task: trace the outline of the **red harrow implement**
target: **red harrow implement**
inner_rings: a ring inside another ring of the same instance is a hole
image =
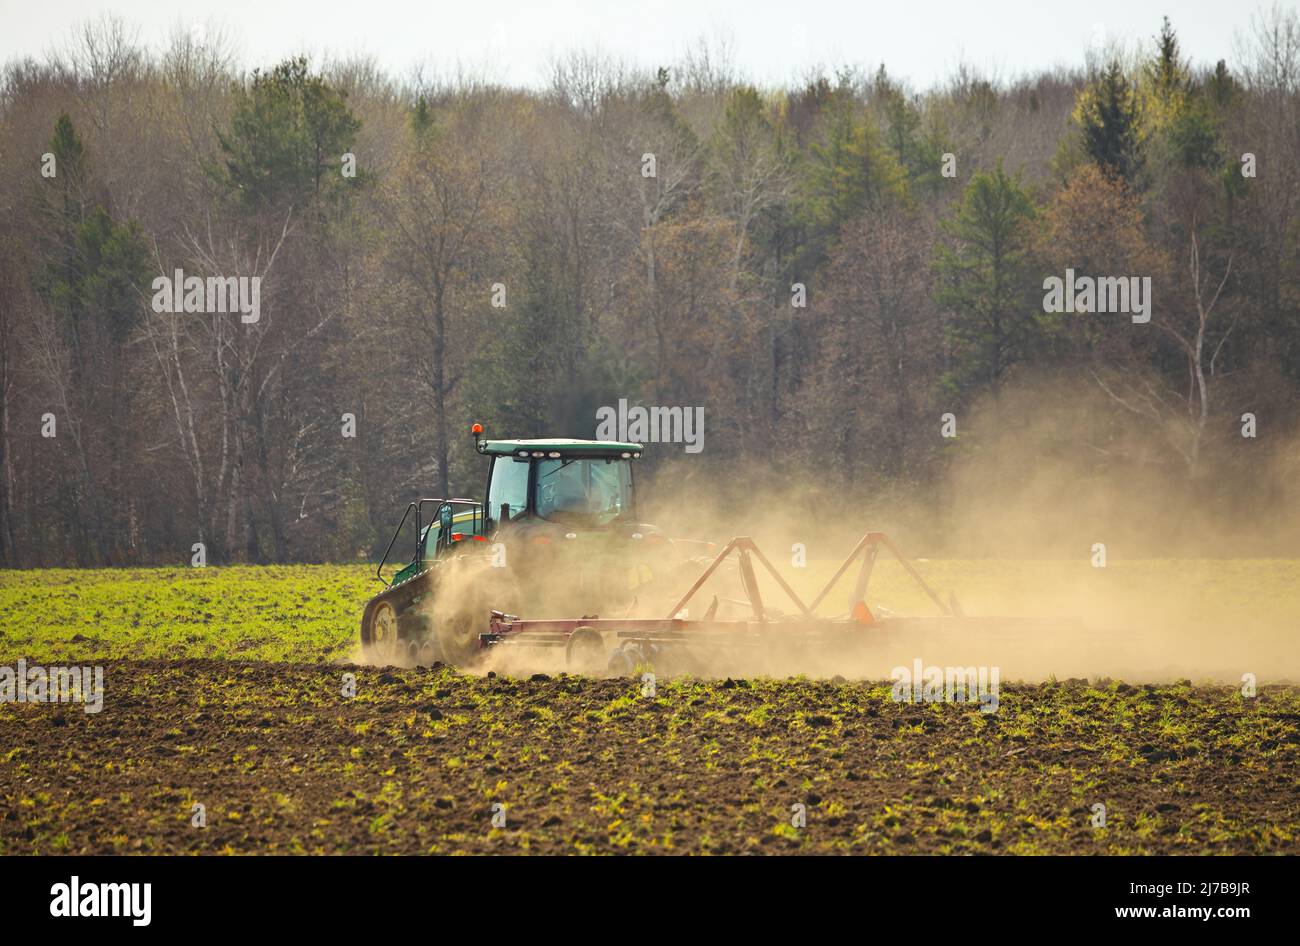
[[[644,664],[663,665],[689,671],[698,659],[706,661],[711,651],[737,655],[788,652],[794,653],[849,654],[872,646],[897,627],[962,619],[954,597],[947,605],[883,532],[865,534],[809,606],[805,603],[748,536],[730,540],[663,618],[625,618],[527,619],[493,610],[488,631],[480,636],[481,647],[490,651],[511,648],[563,649],[568,667],[579,672],[610,668],[625,671]],[[866,593],[880,547],[887,549],[938,608],[939,618],[905,618],[873,613],[866,603]],[[744,599],[714,597],[699,617],[691,617],[690,605],[713,576],[734,555]],[[856,562],[857,574],[846,612],[833,618],[814,613]],[[794,611],[782,611],[765,603],[760,590],[754,561],[765,569],[792,605]],[[722,607],[743,616],[719,618]]]

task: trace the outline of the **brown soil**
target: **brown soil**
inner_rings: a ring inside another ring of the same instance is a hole
[[[187,660],[107,663],[104,711],[94,716],[73,705],[0,704],[0,853],[436,852],[1008,852],[1105,853],[1300,852],[1300,688],[1267,686],[1251,701],[1227,687],[1130,687],[1101,681],[1003,687],[996,715],[966,704],[894,703],[887,685],[839,682],[659,680],[655,697],[642,695],[640,680],[481,678],[442,668],[431,670]],[[1091,826],[1094,804],[1106,805],[1107,827]],[[493,826],[494,804],[505,804],[505,828]],[[192,826],[196,802],[203,805],[207,827]],[[356,697],[341,694],[348,673],[356,676]]]

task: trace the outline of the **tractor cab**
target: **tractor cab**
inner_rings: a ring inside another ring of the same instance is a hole
[[[641,456],[641,444],[567,439],[487,440],[480,424],[473,425],[477,453],[490,458],[484,502],[467,499],[423,499],[409,504],[376,571],[381,581],[396,586],[420,574],[443,555],[464,550],[465,543],[494,542],[504,534],[517,533],[536,544],[581,533],[604,533],[624,528],[635,530],[635,512],[631,461]],[[393,547],[410,521],[417,537],[413,558],[388,581],[382,572]]]
[[[503,526],[524,521],[599,530],[631,521],[635,513],[631,461],[641,455],[640,444],[560,439],[526,440],[478,441],[478,452],[491,457],[485,504],[487,529],[490,533]]]

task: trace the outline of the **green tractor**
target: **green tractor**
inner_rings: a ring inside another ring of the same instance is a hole
[[[367,658],[384,663],[473,663],[493,612],[595,615],[611,609],[629,609],[662,579],[673,577],[711,547],[706,543],[671,541],[654,526],[637,521],[631,464],[642,455],[641,444],[567,439],[488,440],[477,423],[473,428],[477,453],[489,459],[484,500],[432,498],[410,502],[380,562],[376,575],[386,588],[366,603],[361,622],[361,642]],[[383,573],[404,530],[414,536],[412,557],[389,578]]]

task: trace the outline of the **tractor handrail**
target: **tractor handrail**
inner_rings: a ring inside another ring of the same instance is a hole
[[[407,519],[411,512],[416,506],[416,502],[411,502],[407,506],[392,536],[377,568],[376,573],[377,579],[387,587],[391,583],[382,577],[382,570],[393,547]],[[417,544],[418,542],[418,527],[417,529]]]
[[[423,531],[422,510],[426,504],[436,503],[434,517],[430,520],[430,524],[436,519],[443,505],[452,505],[453,511],[456,504],[472,506],[475,513],[474,527],[477,531],[478,518],[477,513],[481,505],[476,500],[461,498],[422,498],[421,500],[409,502],[376,570],[377,579],[387,586],[391,586],[390,582],[383,578],[382,571],[404,525],[413,510],[416,514],[416,542],[412,562],[422,563],[423,545],[421,540]]]
[[[474,515],[473,528],[477,533],[478,523],[478,512],[482,505],[475,500],[463,498],[432,498],[420,500],[417,506],[417,544],[413,561],[422,564],[424,547],[419,538],[423,531],[423,523],[421,517],[422,508],[425,503],[438,503],[429,521],[430,527],[440,517],[442,506],[450,506],[454,517],[456,505],[469,505]],[[447,538],[440,532],[438,542],[445,545]]]

